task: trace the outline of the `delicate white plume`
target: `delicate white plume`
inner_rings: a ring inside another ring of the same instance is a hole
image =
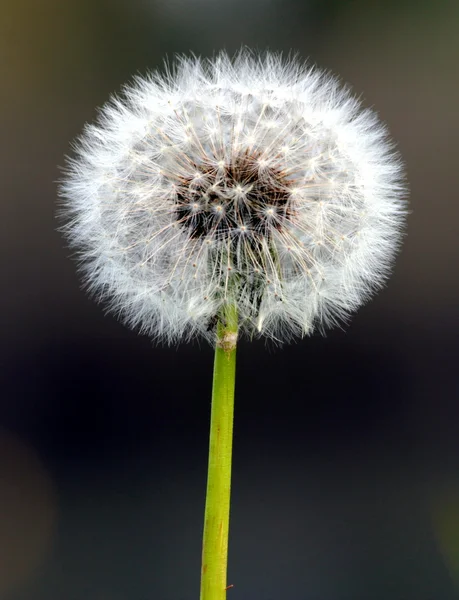
[[[405,191],[400,160],[375,113],[366,109],[330,75],[269,52],[261,57],[244,50],[233,61],[223,52],[211,61],[182,57],[172,71],[139,79],[103,108],[97,125],[87,126],[76,147],[77,157],[70,161],[61,189],[64,229],[72,247],[77,249],[87,286],[128,324],[156,338],[170,342],[201,335],[214,342],[215,319],[225,302],[237,304],[241,333],[261,335],[280,341],[337,323],[367,300],[385,281],[401,237],[405,214]]]

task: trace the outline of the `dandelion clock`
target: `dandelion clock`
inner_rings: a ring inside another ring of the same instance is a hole
[[[226,582],[236,345],[238,337],[264,337],[281,343],[342,322],[385,283],[400,242],[405,216],[405,190],[401,162],[382,123],[330,75],[309,66],[268,53],[261,56],[244,51],[231,60],[224,52],[211,60],[181,57],[173,68],[138,79],[103,108],[97,124],[88,126],[78,141],[61,186],[62,229],[78,258],[87,288],[131,326],[157,340],[173,343],[198,337],[207,339],[215,348],[208,475],[201,574],[201,600],[224,600],[228,586]]]

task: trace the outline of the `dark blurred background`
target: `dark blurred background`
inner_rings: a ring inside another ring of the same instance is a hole
[[[442,0],[99,0],[2,0],[0,6],[1,293],[0,298],[0,600],[190,600],[199,596],[200,553],[206,477],[212,350],[206,346],[155,347],[148,339],[126,329],[82,293],[74,265],[56,228],[56,183],[70,143],[109,95],[134,75],[163,66],[163,57],[190,51],[207,57],[222,47],[233,53],[243,44],[262,50],[293,50],[341,76],[386,121],[406,162],[411,194],[407,238],[388,287],[356,315],[348,327],[277,349],[242,342],[239,353],[229,565],[229,600],[459,600],[459,510],[458,267],[459,2]]]

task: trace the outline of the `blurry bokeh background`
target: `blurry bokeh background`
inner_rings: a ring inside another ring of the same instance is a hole
[[[280,350],[242,343],[239,351],[229,569],[229,600],[457,600],[459,596],[459,499],[458,272],[459,2],[452,0],[50,0],[1,0],[0,7],[0,267],[0,599],[7,600],[188,600],[198,597],[206,469],[212,349],[198,345],[162,348],[126,329],[83,294],[68,251],[55,229],[56,183],[71,141],[111,93],[135,75],[162,66],[164,56],[190,51],[206,56],[223,47],[232,53],[244,44],[263,50],[297,50],[301,56],[339,74],[387,123],[405,159],[411,192],[408,234],[388,287],[354,317],[348,329],[304,340]]]

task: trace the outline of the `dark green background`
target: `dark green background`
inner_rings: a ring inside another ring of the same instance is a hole
[[[0,6],[0,274],[0,598],[7,600],[190,600],[199,598],[200,549],[205,487],[212,350],[205,346],[153,347],[150,341],[129,331],[84,295],[64,244],[55,230],[56,182],[70,143],[109,95],[136,74],[162,66],[164,57],[191,50],[207,57],[222,48],[234,53],[242,44],[261,49],[294,51],[341,76],[387,123],[406,161],[411,195],[407,238],[388,287],[354,317],[349,327],[276,350],[260,344],[241,344],[238,360],[233,491],[228,600],[454,600],[459,598],[459,513],[458,276],[459,3],[451,1],[149,0],[3,0]]]

